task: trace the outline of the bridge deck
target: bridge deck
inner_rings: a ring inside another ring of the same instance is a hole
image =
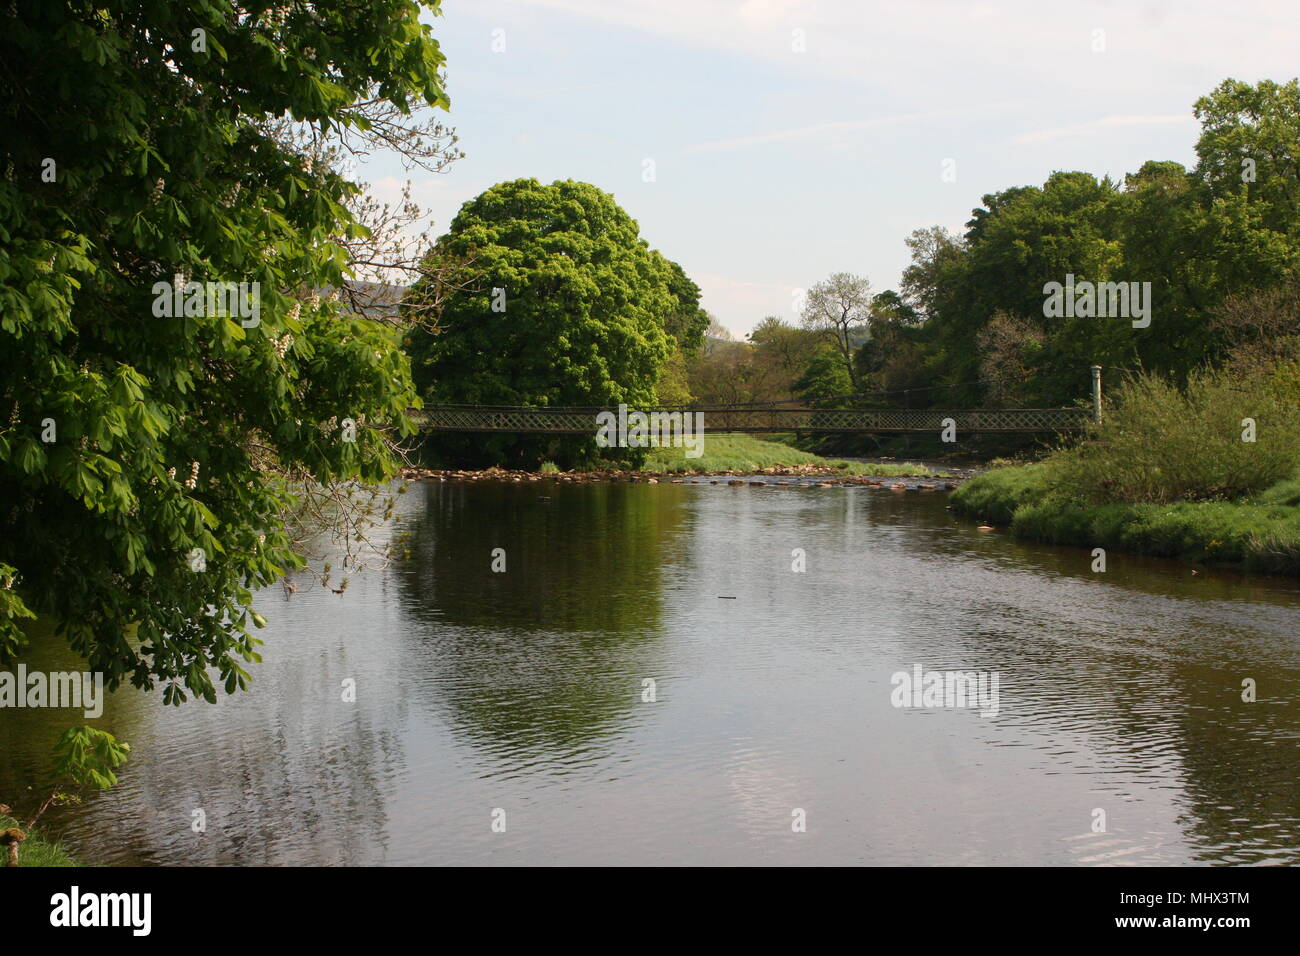
[[[884,409],[826,409],[714,406],[700,406],[687,408],[647,407],[628,409],[652,416],[670,416],[660,421],[671,422],[674,414],[697,413],[703,417],[698,420],[707,432],[789,432],[934,433],[942,431],[950,418],[960,433],[987,432],[1026,433],[1080,430],[1091,418],[1091,411],[1083,408],[926,410]],[[606,411],[618,417],[618,410],[602,408],[550,408],[491,406],[432,405],[410,412],[425,431],[494,432],[594,435],[600,426],[597,416]]]

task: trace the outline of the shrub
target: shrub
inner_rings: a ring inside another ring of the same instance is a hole
[[[1296,474],[1300,466],[1300,395],[1285,386],[1286,379],[1270,372],[1244,377],[1221,371],[1193,373],[1185,389],[1148,374],[1130,381],[1116,390],[1114,403],[1101,425],[1093,425],[1082,443],[1054,454],[1048,461],[1048,484],[1055,492],[1095,504],[1114,502],[1151,503],[1235,499],[1256,493]],[[1255,421],[1255,441],[1243,440],[1244,419]]]

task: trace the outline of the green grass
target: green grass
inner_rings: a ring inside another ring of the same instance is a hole
[[[678,447],[661,447],[651,449],[642,470],[658,474],[739,472],[751,473],[770,468],[805,466],[834,469],[843,474],[891,476],[928,476],[936,474],[931,469],[919,464],[848,462],[838,459],[829,459],[773,441],[767,441],[743,434],[709,434],[704,437],[702,457],[686,458],[685,449]]]
[[[1024,504],[1039,502],[1046,494],[1045,473],[1041,464],[996,468],[979,475],[959,487],[952,495],[952,508],[959,513],[1002,525],[1010,525],[1017,510]]]
[[[1300,477],[1293,479],[1281,481],[1266,490],[1256,497],[1256,503],[1266,505],[1289,506],[1293,507],[1300,506]]]
[[[549,475],[558,474],[560,471],[559,467],[552,461],[543,461],[539,467],[540,474]]]
[[[955,513],[1009,526],[1014,536],[1041,542],[1106,548],[1122,552],[1177,558],[1193,562],[1234,564],[1253,571],[1300,576],[1300,477],[1279,482],[1258,495],[1233,501],[1183,501],[1168,503],[1090,503],[1063,495],[1053,484],[1049,465],[998,468],[972,479],[954,492],[951,500]]]
[[[19,867],[71,867],[79,865],[59,843],[47,841],[39,829],[28,833],[25,841],[20,846]],[[16,819],[0,814],[0,829],[21,826]],[[4,853],[8,853],[8,848],[4,848]]]

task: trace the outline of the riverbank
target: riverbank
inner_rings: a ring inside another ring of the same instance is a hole
[[[47,840],[40,830],[26,831],[26,839],[20,844],[19,867],[73,867],[79,865],[59,843]],[[4,814],[0,814],[0,831],[12,828],[22,828],[17,820]]]
[[[1113,503],[1091,505],[1066,497],[1052,486],[1047,464],[999,467],[976,477],[959,487],[951,497],[954,513],[1008,528],[1015,537],[1050,544],[1064,544],[1180,559],[1191,563],[1231,565],[1250,571],[1300,576],[1300,478],[1281,482],[1254,496],[1237,500],[1187,501],[1161,504]]]
[[[561,472],[549,463],[544,463],[539,471],[523,471],[494,468],[482,470],[412,468],[402,469],[402,478],[530,480],[548,479],[585,482],[618,481],[641,481],[657,483],[660,478],[764,476],[806,479],[818,478],[825,482],[855,484],[880,484],[866,479],[893,478],[922,478],[945,479],[950,488],[965,475],[960,472],[923,463],[894,461],[826,458],[779,442],[768,441],[741,434],[709,435],[704,445],[704,454],[697,458],[687,458],[684,449],[676,447],[658,447],[650,450],[644,466],[638,469],[603,469]]]

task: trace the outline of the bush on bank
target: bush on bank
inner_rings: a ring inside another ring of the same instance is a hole
[[[1142,377],[1117,390],[1115,405],[1102,425],[1094,426],[1079,444],[1061,449],[1038,464],[997,468],[966,483],[952,495],[956,513],[1008,526],[1016,536],[1043,542],[1095,547],[1202,562],[1238,564],[1249,570],[1300,575],[1300,407],[1287,370],[1276,370],[1246,379],[1221,372],[1197,374],[1182,389],[1152,377]],[[1244,422],[1253,421],[1253,437]]]
[[[1101,425],[1093,425],[1081,443],[1057,452],[1047,462],[1047,479],[1056,492],[1091,504],[1234,500],[1263,491],[1300,473],[1300,394],[1279,368],[1244,377],[1225,370],[1195,373],[1183,388],[1155,376],[1142,376],[1117,389],[1115,405]]]

